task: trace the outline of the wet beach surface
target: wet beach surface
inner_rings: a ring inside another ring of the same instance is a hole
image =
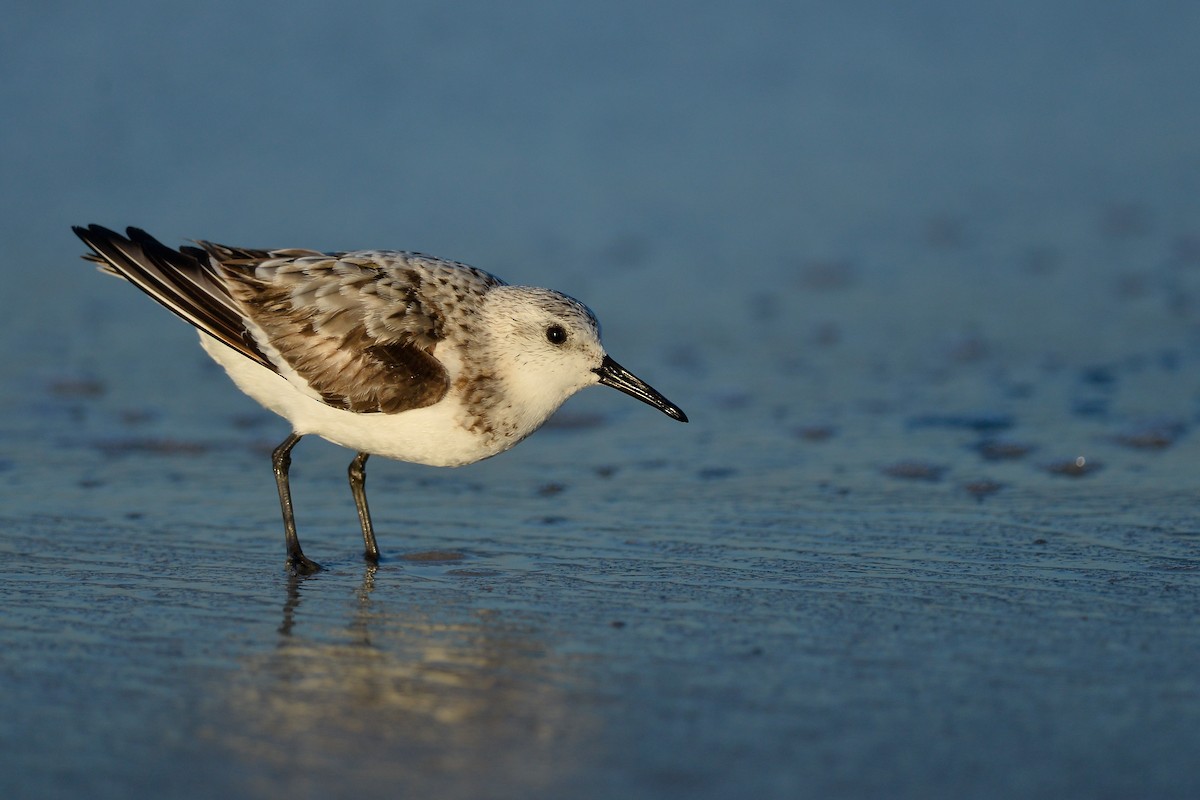
[[[505,120],[518,152],[582,137],[601,166],[553,179],[526,160],[469,176],[480,194],[451,209],[452,190],[378,210],[381,196],[273,200],[257,187],[220,205],[241,150],[212,154],[167,123],[197,158],[195,192],[172,206],[148,176],[178,165],[171,138],[138,140],[136,182],[124,187],[100,166],[68,178],[4,162],[34,198],[8,219],[0,413],[0,761],[8,796],[330,797],[1192,797],[1200,793],[1200,527],[1197,523],[1200,404],[1200,204],[1195,101],[1177,102],[1198,18],[1183,7],[1156,24],[1092,15],[1077,39],[1071,4],[1058,3],[1024,55],[1029,75],[1004,73],[1003,36],[964,46],[981,28],[1022,29],[1022,18],[948,20],[939,4],[918,4],[919,18],[781,20],[765,11],[730,21],[709,11],[672,40],[673,21],[652,16],[631,37],[632,69],[648,85],[619,98],[606,93],[626,75],[615,68],[569,76],[596,108],[531,80],[584,46],[621,39],[596,20],[558,21],[558,45],[500,66],[564,108],[557,124],[515,123],[471,93],[467,119]],[[140,224],[171,243],[190,235],[259,246],[411,246],[579,296],[598,312],[611,354],[680,405],[693,421],[684,427],[609,389],[588,389],[515,451],[458,471],[371,460],[367,477],[383,563],[367,568],[345,474],[352,453],[309,438],[294,451],[293,490],[304,549],[327,569],[303,580],[287,575],[269,454],[287,428],[234,390],[183,324],[81,262],[68,224]],[[486,58],[494,21],[421,17],[422,30],[477,47]],[[635,121],[667,97],[687,136],[668,146]],[[702,111],[732,105],[784,128],[744,130]],[[129,77],[86,48],[78,74]],[[872,148],[870,110],[890,121],[895,136]],[[788,50],[781,32],[805,22],[819,29]],[[411,132],[445,166],[464,143],[430,144]],[[1116,38],[1130,60],[1086,61]],[[877,55],[841,68],[839,42]],[[498,201],[517,175],[530,182],[511,206]],[[713,194],[682,178],[701,164]],[[339,76],[304,91],[332,98]],[[188,105],[150,92],[164,112]],[[292,157],[333,146],[290,144]],[[116,137],[100,115],[90,135]],[[687,55],[719,40],[714,58]],[[601,133],[561,123],[583,116]]]

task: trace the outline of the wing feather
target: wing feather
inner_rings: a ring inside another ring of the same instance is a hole
[[[126,237],[98,225],[74,227],[74,231],[94,252],[84,258],[99,264],[101,271],[127,280],[181,318],[251,359],[269,368],[275,368],[256,345],[245,327],[244,314],[210,260],[197,258],[194,254],[172,250],[139,229],[129,228]]]
[[[446,313],[472,308],[472,302],[502,282],[490,274],[458,263],[397,251],[322,252],[300,249],[270,251],[232,247],[202,240],[175,251],[137,228],[129,228],[126,237],[97,225],[73,229],[94,252],[84,257],[107,273],[127,279],[177,315],[260,364],[284,375],[294,372],[329,405],[360,413],[396,413],[437,403],[449,389],[450,377],[434,351],[446,337]]]

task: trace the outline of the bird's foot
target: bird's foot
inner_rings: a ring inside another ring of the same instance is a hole
[[[322,569],[321,565],[303,555],[303,553],[299,553],[294,555],[289,555],[286,564],[287,568],[292,574],[300,576],[308,576],[316,573]]]

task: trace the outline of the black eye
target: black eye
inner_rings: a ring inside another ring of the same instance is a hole
[[[551,344],[559,345],[565,342],[567,338],[567,334],[565,330],[561,325],[553,324],[546,328],[546,338]]]

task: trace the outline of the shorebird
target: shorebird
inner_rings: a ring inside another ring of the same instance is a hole
[[[98,225],[72,228],[93,252],[83,257],[100,265],[101,271],[125,279],[198,329],[202,346],[243,392],[291,423],[292,431],[273,452],[272,461],[284,523],[288,568],[309,575],[321,567],[303,554],[297,535],[288,477],[292,449],[302,437],[312,433],[356,452],[348,471],[368,562],[378,562],[379,552],[365,493],[365,464],[370,454],[432,466],[461,466],[504,452],[538,429],[567,398],[587,386],[602,383],[639,399],[678,421],[687,422],[684,412],[605,353],[595,315],[579,301],[549,289],[507,285],[495,276],[464,264],[411,252],[382,250],[324,253],[305,249],[260,250],[231,247],[204,241],[175,250],[132,226],[124,236]]]

